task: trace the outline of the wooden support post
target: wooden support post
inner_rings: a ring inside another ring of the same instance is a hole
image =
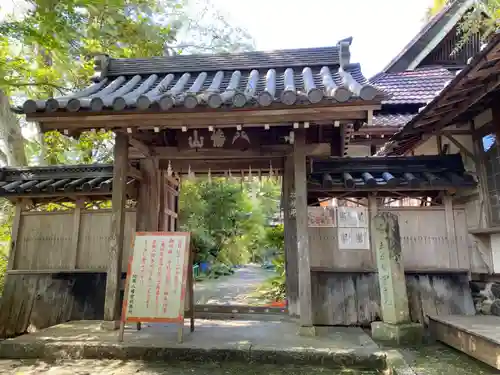
[[[140,160],[140,170],[143,177],[142,181],[140,183],[139,188],[136,223],[138,230],[145,231],[158,231],[159,227],[160,203],[160,179],[161,173],[159,169],[159,164],[157,159],[151,158]]]
[[[372,322],[372,335],[374,339],[399,343],[420,341],[422,337],[422,326],[410,323],[410,318],[402,253],[398,220],[397,216],[389,212],[383,212],[375,215],[372,226],[377,258],[377,266],[380,292],[381,308],[383,322]]]
[[[374,194],[370,194],[368,197],[368,207],[370,222],[369,220],[370,229],[369,234],[370,232],[370,246],[371,252],[372,264],[374,264],[376,259],[377,259],[375,242],[373,237],[374,235],[374,231],[373,227],[374,223],[374,219],[378,212],[377,196]]]
[[[119,321],[120,317],[120,287],[121,281],[124,234],[126,190],[126,185],[128,161],[128,138],[126,134],[122,133],[116,133],[114,151],[113,185],[112,198],[111,228],[109,250],[109,255],[107,269],[107,275],[105,301],[104,318],[107,321]]]
[[[7,270],[13,270],[15,267],[15,263],[17,248],[18,237],[19,231],[22,215],[22,211],[25,206],[24,200],[16,203],[14,210],[15,210],[12,227],[11,234],[11,238],[7,268]]]
[[[73,230],[71,248],[72,253],[73,251],[72,258],[72,262],[71,266],[74,270],[77,268],[78,256],[79,247],[80,231],[81,216],[81,212],[84,207],[84,200],[78,199],[76,202],[75,209],[73,212]]]
[[[287,156],[285,160],[283,182],[282,186],[283,190],[282,193],[284,217],[284,237],[285,259],[286,287],[286,293],[289,315],[297,318],[300,314],[298,299],[298,264],[297,237],[295,215],[294,167],[292,156]]]
[[[449,255],[450,261],[449,267],[458,269],[462,267],[460,267],[460,263],[458,257],[458,247],[455,227],[455,223],[453,207],[452,197],[448,195],[443,195],[443,202],[445,210],[446,232],[447,237],[450,251]],[[464,268],[469,268],[469,263],[463,263]]]
[[[194,256],[195,254],[193,245],[191,243],[190,247],[189,258],[188,283],[187,288],[188,286],[189,299],[190,321],[190,331],[194,333],[195,327],[195,300],[194,292],[195,278],[193,270]]]
[[[306,160],[305,147],[305,133],[303,129],[297,129],[295,137],[293,157],[294,163],[295,206],[297,238],[298,262],[300,323],[301,329],[300,333],[306,335],[315,335],[312,319],[312,299],[310,261],[309,248],[308,223],[307,188]]]

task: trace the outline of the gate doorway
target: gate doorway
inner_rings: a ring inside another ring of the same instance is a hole
[[[178,215],[179,221],[178,230],[191,232],[194,255],[193,272],[196,280],[194,295],[197,315],[201,317],[232,318],[246,318],[259,314],[286,314],[284,238],[283,213],[281,207],[281,194],[282,178],[273,171],[264,176],[250,169],[235,174],[229,171],[222,174],[196,174],[191,172],[183,176],[179,191]]]

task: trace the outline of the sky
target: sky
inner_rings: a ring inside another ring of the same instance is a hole
[[[347,37],[354,37],[351,49],[351,61],[360,63],[365,76],[370,77],[382,70],[423,27],[426,10],[432,4],[433,0],[245,0],[210,0],[233,25],[245,28],[254,39],[258,50],[265,50],[330,46]],[[3,12],[9,12],[19,7],[20,0],[0,0],[0,19]]]
[[[235,24],[245,28],[255,39],[257,50],[330,46],[335,45],[337,41],[352,36],[353,40],[351,48],[351,62],[360,62],[363,73],[367,78],[373,76],[385,67],[423,27],[427,8],[432,4],[432,0],[285,0],[252,0],[243,2],[243,0],[212,0],[228,17]]]

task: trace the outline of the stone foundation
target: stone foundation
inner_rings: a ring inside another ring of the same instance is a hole
[[[470,282],[471,290],[475,308],[477,314],[487,315],[491,315],[500,316],[500,283],[496,282]]]
[[[406,323],[394,324],[383,322],[373,322],[371,325],[372,338],[377,341],[380,341],[389,344],[399,345],[410,344],[410,345],[417,344],[421,344],[423,339],[423,325],[416,323]]]

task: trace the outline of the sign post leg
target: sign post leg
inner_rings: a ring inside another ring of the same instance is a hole
[[[123,342],[124,338],[124,335],[125,323],[122,318],[121,322],[120,320],[119,337],[119,342]]]
[[[194,287],[195,281],[193,269],[194,253],[192,246],[190,249],[189,266],[189,295],[190,307],[189,305],[190,313],[190,332],[194,332],[195,328],[195,310],[194,291]]]
[[[179,323],[178,332],[178,343],[183,343],[183,337],[184,325],[184,321],[182,321]]]

